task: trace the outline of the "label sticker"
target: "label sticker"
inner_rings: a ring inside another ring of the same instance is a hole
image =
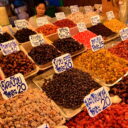
[[[85,11],[86,13],[93,12],[93,7],[91,6],[84,6]]]
[[[63,27],[65,28],[58,28],[57,33],[58,31],[58,35],[60,39],[69,38],[71,36],[70,33],[70,29],[67,27]]]
[[[92,51],[94,51],[94,52],[104,47],[104,41],[101,35],[100,35],[98,36],[97,36],[93,38],[90,39],[90,40]]]
[[[2,26],[0,26],[0,34],[3,34]]]
[[[83,31],[87,30],[86,24],[83,22],[79,22],[81,23],[77,23],[77,25],[79,32],[83,32]]]
[[[71,13],[74,13],[79,12],[79,8],[78,5],[73,5],[71,6],[70,7]]]
[[[35,47],[39,46],[44,43],[44,38],[42,34],[36,34],[34,35],[30,35],[29,38],[32,46]]]
[[[92,25],[96,25],[101,22],[100,20],[100,16],[98,15],[91,17],[91,21]]]
[[[24,76],[20,73],[19,73],[15,75],[5,79],[6,80],[1,80],[0,83],[0,92],[1,92],[4,99],[8,99],[13,97],[27,90],[28,88],[28,87],[25,81]]]
[[[39,128],[50,128],[49,124],[44,124],[38,127]]]
[[[21,29],[29,27],[28,26],[28,21],[24,19],[22,20],[15,20],[14,23],[17,29]]]
[[[56,19],[59,20],[65,19],[66,17],[64,13],[65,12],[58,12],[60,13],[55,13]]]
[[[128,39],[128,27],[126,28],[125,28],[121,30],[120,31],[121,40],[124,41]]]
[[[2,50],[3,55],[8,55],[12,53],[20,51],[20,49],[17,43],[16,44],[16,40],[10,40],[12,41],[8,41],[0,44],[1,52]]]
[[[101,88],[88,95],[84,98],[84,102],[86,106],[88,112],[91,117],[95,117],[96,115],[100,113],[112,104],[110,97],[107,90],[105,89],[107,88],[102,87]]]
[[[72,60],[71,55],[67,53],[68,54],[65,54],[52,60],[52,64],[54,68],[54,71],[57,73],[61,73],[69,69],[73,68],[73,64]]]
[[[108,20],[110,20],[115,18],[115,16],[113,12],[114,11],[108,11],[110,12],[106,12],[106,13]]]
[[[36,19],[37,25],[38,27],[42,26],[46,24],[49,24],[50,23],[47,18],[48,17],[40,17]]]

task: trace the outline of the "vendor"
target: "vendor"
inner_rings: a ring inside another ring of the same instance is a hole
[[[45,2],[39,2],[35,4],[36,11],[36,15],[32,17],[30,17],[29,22],[33,27],[37,28],[37,24],[36,19],[40,17],[48,17],[46,18],[50,21],[52,18],[46,15],[45,14],[46,10],[46,6]]]

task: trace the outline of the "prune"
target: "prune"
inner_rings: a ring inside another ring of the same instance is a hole
[[[13,37],[11,37],[11,35],[6,32],[2,34],[0,34],[0,43],[2,43],[13,39]]]

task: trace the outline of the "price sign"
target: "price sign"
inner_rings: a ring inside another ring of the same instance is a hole
[[[106,13],[108,20],[110,20],[115,18],[115,16],[113,12],[114,11],[108,11],[110,12],[106,12]]]
[[[8,99],[13,97],[27,90],[28,88],[28,87],[25,81],[24,76],[20,73],[19,73],[15,75],[5,79],[6,80],[1,80],[0,83],[0,92],[1,92],[4,99]]]
[[[93,10],[92,6],[84,6],[85,11],[86,13],[93,12]]]
[[[120,29],[120,34],[122,41],[124,41],[128,39],[128,27],[126,28],[125,28],[121,30]]]
[[[38,127],[39,128],[50,128],[49,124],[44,124]]]
[[[50,23],[47,18],[48,17],[40,17],[36,19],[37,25],[38,27],[42,26],[46,24],[49,24]]]
[[[66,17],[64,13],[65,12],[58,12],[60,13],[55,13],[56,19],[59,20],[65,19]]]
[[[100,20],[100,16],[98,15],[91,17],[91,21],[92,25],[96,25],[101,22]]]
[[[65,54],[52,60],[52,64],[54,68],[54,70],[56,73],[60,73],[72,68],[73,68],[73,64],[72,60],[71,55],[67,53],[68,54]]]
[[[78,5],[73,5],[71,6],[70,7],[71,13],[74,13],[79,12],[79,8]]]
[[[91,117],[93,117],[100,113],[112,104],[110,97],[107,90],[105,89],[107,88],[102,87],[101,88],[88,95],[84,98],[84,102],[86,106],[88,112]]]
[[[1,50],[3,54],[4,55],[8,55],[15,52],[20,51],[18,44],[17,45],[16,40],[10,40],[12,41],[8,41],[4,43],[1,43],[0,46]]]
[[[42,34],[36,34],[34,35],[30,35],[29,38],[32,46],[34,47],[39,46],[44,43],[44,38]]]
[[[0,34],[3,34],[2,26],[0,26]]]
[[[28,26],[28,22],[24,19],[22,20],[15,20],[14,23],[17,29],[21,29],[29,27]]]
[[[63,27],[65,28],[60,28],[57,30],[59,38],[62,39],[67,38],[71,36],[70,33],[70,29],[67,27]]]
[[[92,51],[96,51],[104,47],[104,41],[101,35],[97,36],[93,38],[90,39],[90,40]]]
[[[86,24],[83,22],[79,23],[77,23],[77,26],[79,30],[79,32],[83,32],[83,31],[87,30]]]

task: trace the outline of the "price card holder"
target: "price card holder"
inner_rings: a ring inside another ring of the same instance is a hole
[[[86,13],[93,12],[93,10],[92,6],[84,6],[85,12]]]
[[[79,12],[79,8],[78,5],[73,5],[71,6],[70,7],[71,13],[74,13]]]
[[[101,35],[100,35],[98,36],[97,36],[93,38],[90,39],[90,40],[92,51],[94,51],[94,52],[104,47],[104,41]]]
[[[81,23],[77,23],[77,25],[79,32],[83,32],[83,31],[87,30],[86,24],[83,22],[79,22]]]
[[[42,26],[46,24],[49,24],[50,23],[47,18],[48,17],[40,17],[36,19],[37,25],[38,27]]]
[[[108,20],[110,20],[115,18],[115,16],[113,12],[114,11],[108,11],[110,12],[106,12],[106,13]]]
[[[67,27],[63,27],[65,28],[60,28],[57,30],[59,38],[61,39],[68,38],[71,36],[70,31],[71,30]]]
[[[38,127],[39,128],[50,128],[49,124],[44,124]]]
[[[1,92],[4,99],[8,99],[13,97],[27,90],[28,88],[28,87],[25,81],[24,76],[20,73],[19,73],[15,75],[5,79],[6,80],[1,80],[0,83],[0,92]]]
[[[2,26],[0,26],[0,34],[3,34]]]
[[[112,104],[110,97],[106,88],[102,87],[101,88],[88,95],[84,98],[84,102],[86,106],[88,112],[91,117],[95,117],[96,115],[100,113]]]
[[[54,68],[54,71],[57,73],[61,73],[69,69],[73,68],[73,64],[72,60],[71,55],[67,53],[68,54],[65,54],[52,60],[52,64]]]
[[[96,25],[101,22],[100,17],[101,16],[98,15],[91,17],[91,21],[92,25]]]
[[[20,51],[20,49],[17,43],[16,44],[16,40],[10,40],[12,41],[8,41],[0,44],[1,52],[2,50],[3,55],[8,55],[12,53]]]
[[[42,34],[36,34],[34,35],[30,35],[29,38],[32,46],[35,47],[39,46],[44,43],[44,38]]]
[[[128,40],[128,27],[126,28],[125,28],[121,30],[120,31],[121,40],[123,41]]]
[[[56,19],[59,20],[65,19],[66,17],[64,12],[58,12],[60,13],[55,13]]]
[[[29,25],[27,20],[23,19],[24,20],[15,20],[14,23],[17,29],[21,29],[29,27],[27,26]]]

